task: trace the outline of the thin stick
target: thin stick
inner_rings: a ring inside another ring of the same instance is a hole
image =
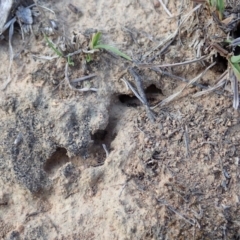
[[[162,1],[163,0],[159,0],[160,3],[165,11],[169,16],[170,17],[172,17],[173,16],[165,5]]]
[[[93,78],[97,76],[96,74],[91,74],[87,76],[85,76],[71,80],[70,83],[76,83],[87,80]]]

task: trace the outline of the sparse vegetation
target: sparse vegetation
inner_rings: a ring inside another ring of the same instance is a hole
[[[71,56],[67,55],[68,56],[64,56],[64,55],[54,44],[46,35],[45,33],[44,36],[44,37],[48,45],[59,57],[63,57],[67,58],[67,62],[69,66],[74,66],[74,62],[72,61]]]
[[[117,48],[106,44],[102,44],[101,41],[101,32],[96,32],[98,33],[93,34],[92,38],[89,44],[89,49],[93,51],[93,53],[99,51],[99,49],[104,49],[113,53],[117,55],[126,59],[127,60],[132,61],[132,60],[129,56],[122,52],[118,49]],[[93,60],[92,55],[92,53],[89,53],[88,54],[86,58],[86,61],[89,62],[92,60]]]

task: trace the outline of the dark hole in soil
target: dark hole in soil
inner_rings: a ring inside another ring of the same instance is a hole
[[[120,95],[119,94],[118,98],[120,102],[129,107],[134,107],[141,106],[142,104],[137,97],[124,94]],[[147,100],[151,102],[152,98],[157,95],[162,93],[161,89],[157,88],[154,84],[152,84],[149,86],[144,90],[147,98]]]
[[[56,150],[52,155],[46,162],[44,166],[44,170],[48,173],[50,174],[54,174],[57,170],[58,169],[62,166],[68,162],[69,162],[69,157],[67,156],[67,152],[65,148],[60,148],[60,147],[56,149]]]
[[[119,95],[119,97],[118,97],[120,102],[129,107],[136,107],[140,105],[140,102],[137,97],[133,96],[125,95],[127,94],[121,94],[123,95]]]
[[[150,94],[162,94],[162,90],[158,88],[153,84],[152,84],[146,88],[145,92],[147,95]]]
[[[234,28],[232,32],[230,32],[230,34],[234,39],[240,37],[240,22],[238,22],[238,23],[235,28]]]
[[[99,144],[103,142],[104,141],[107,134],[107,131],[105,130],[98,130],[95,134],[91,135],[91,139],[93,140],[95,144]]]
[[[98,130],[95,134],[91,135],[91,138],[94,142],[92,146],[91,146],[89,150],[91,154],[92,157],[95,161],[93,165],[96,166],[99,164],[103,164],[106,158],[106,153],[103,146],[104,144],[106,147],[107,151],[109,151],[109,135],[110,135],[107,130]]]
[[[218,52],[217,55],[217,56],[213,58],[213,61],[216,61],[216,65],[212,68],[216,71],[222,73],[226,71],[228,66],[228,62],[226,58],[221,56]]]
[[[240,36],[240,22],[239,22],[236,27],[231,33],[231,35],[233,38],[234,39],[239,38]],[[239,55],[240,53],[240,47],[238,46],[236,47],[235,47],[234,51],[233,49],[234,55]]]

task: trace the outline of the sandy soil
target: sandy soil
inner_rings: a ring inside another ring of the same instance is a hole
[[[239,112],[232,108],[232,94],[227,91],[229,83],[218,91],[198,98],[192,96],[202,89],[190,85],[173,101],[168,104],[154,108],[155,122],[150,121],[146,109],[120,79],[124,78],[134,84],[134,79],[127,70],[133,63],[105,51],[96,53],[92,62],[86,63],[86,54],[81,53],[71,58],[76,65],[69,67],[69,78],[73,79],[96,73],[96,78],[76,84],[77,88],[97,88],[98,91],[77,92],[70,88],[65,79],[66,58],[43,59],[38,57],[56,55],[46,42],[43,32],[65,53],[73,52],[81,48],[86,49],[93,32],[102,31],[102,41],[118,48],[138,62],[158,64],[182,62],[195,58],[199,48],[202,55],[210,48],[206,36],[226,36],[216,27],[205,6],[193,13],[181,27],[179,33],[166,52],[159,54],[162,48],[156,47],[177,29],[178,21],[193,8],[193,3],[187,0],[179,1],[170,0],[165,2],[173,17],[169,17],[157,1],[134,0],[116,1],[69,1],[62,1],[43,1],[38,4],[53,10],[54,14],[42,7],[39,16],[34,17],[33,33],[25,36],[25,42],[21,38],[21,34],[16,23],[12,45],[14,53],[10,84],[8,83],[9,45],[7,32],[1,41],[0,50],[2,62],[0,69],[1,92],[0,97],[0,187],[0,239],[206,239],[240,239],[240,188],[239,145],[240,135]],[[154,106],[181,89],[187,84],[151,69],[138,67],[135,71],[141,76],[149,105]],[[208,60],[183,66],[162,68],[167,72],[191,81],[212,63]],[[205,86],[213,86],[219,77],[226,69],[226,63],[217,57],[217,64],[197,81]],[[55,20],[59,26],[53,34],[49,34],[50,19]],[[70,3],[77,7],[78,11],[67,7]]]

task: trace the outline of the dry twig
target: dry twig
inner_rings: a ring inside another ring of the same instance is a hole
[[[66,63],[65,68],[65,80],[69,87],[71,89],[75,91],[82,92],[91,91],[95,91],[96,93],[97,89],[95,88],[83,88],[79,89],[71,85],[71,83],[68,76],[68,63]]]

